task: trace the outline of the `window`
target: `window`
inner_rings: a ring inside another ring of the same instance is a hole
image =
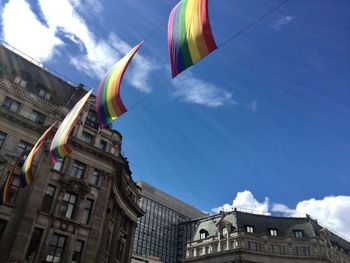
[[[251,250],[257,251],[258,247],[257,242],[248,241],[248,248]]]
[[[24,88],[26,87],[27,83],[27,81],[18,76],[16,76],[14,80],[14,83]]]
[[[91,133],[83,132],[82,135],[82,140],[87,143],[90,144],[94,143],[93,142],[93,135],[89,134]]]
[[[29,153],[33,146],[33,145],[21,140],[19,144],[16,149],[16,156],[18,156],[22,153],[23,153],[22,160],[25,160],[27,157]]]
[[[53,235],[51,238],[49,245],[49,250],[48,254],[46,258],[46,262],[61,262],[61,258],[63,253],[65,243],[65,239],[66,239],[64,236],[56,234],[53,234]]]
[[[275,253],[279,254],[282,253],[281,245],[276,244],[272,244],[272,252]]]
[[[42,202],[41,210],[48,213],[50,212],[51,208],[55,193],[56,189],[56,187],[51,185],[48,185],[46,191],[45,195]]]
[[[15,204],[17,198],[18,192],[19,194],[20,182],[20,176],[15,174],[11,183],[10,188],[9,194],[8,203],[13,204]]]
[[[34,228],[32,235],[27,251],[25,259],[29,261],[30,262],[34,262],[36,256],[39,248],[43,230],[38,228]]]
[[[208,231],[203,229],[202,228],[199,232],[200,236],[200,239],[204,239],[208,237],[209,235]]]
[[[72,177],[75,177],[81,179],[83,176],[85,172],[86,166],[86,165],[78,161],[74,161],[73,165],[70,171],[70,174],[68,174]]]
[[[269,229],[269,232],[270,236],[278,236],[278,229]]]
[[[49,92],[46,90],[42,88],[41,87],[38,93],[38,97],[39,96],[43,98],[48,101],[50,100],[51,96],[50,92]]]
[[[92,112],[89,112],[85,121],[85,125],[89,126],[95,129],[98,129],[99,126],[96,114]]]
[[[97,186],[99,184],[100,176],[101,172],[99,170],[95,169],[94,170],[91,175],[90,179],[90,183],[93,185]]]
[[[2,219],[0,219],[0,241],[1,239],[1,238],[4,232],[6,227],[7,221],[6,221]]]
[[[75,246],[72,259],[72,263],[80,263],[82,258],[82,254],[84,242],[80,240],[76,240]]]
[[[254,233],[254,226],[247,225],[246,228],[246,232],[250,233]]]
[[[107,142],[103,140],[100,140],[99,147],[101,149],[104,151],[108,150],[107,149]]]
[[[299,238],[303,238],[304,235],[303,230],[293,230],[294,234],[294,237]]]
[[[56,171],[61,171],[62,169],[63,164],[63,160],[62,159],[58,159],[60,160],[54,165],[53,169]]]
[[[4,142],[7,134],[1,131],[0,132],[0,149],[1,149]]]
[[[82,223],[85,224],[89,224],[90,219],[93,205],[93,200],[89,199],[88,198],[85,202],[85,204],[82,216]]]
[[[73,218],[73,216],[75,208],[77,196],[68,192],[67,191],[64,195],[64,196],[60,210],[60,214],[65,217],[71,219]]]
[[[33,110],[30,116],[30,120],[39,124],[44,124],[46,117],[45,115],[35,110]]]
[[[19,108],[20,104],[20,103],[8,97],[6,97],[2,105],[4,108],[12,112],[17,112]]]

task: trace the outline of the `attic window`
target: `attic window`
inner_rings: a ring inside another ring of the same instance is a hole
[[[39,97],[43,98],[48,101],[49,101],[51,97],[51,93],[46,90],[47,89],[41,88],[40,87],[38,94]]]
[[[254,226],[248,225],[246,225],[245,228],[246,228],[246,232],[249,233],[254,233]]]
[[[202,229],[199,231],[200,237],[200,239],[204,239],[208,237],[209,235],[208,231],[204,229]]]
[[[26,87],[27,83],[27,81],[22,78],[18,76],[16,76],[14,80],[14,83],[24,88]]]
[[[270,231],[269,232],[270,236],[278,236],[278,229],[272,228],[268,230]]]
[[[294,237],[299,238],[303,238],[304,237],[304,233],[303,230],[293,230],[294,234]]]

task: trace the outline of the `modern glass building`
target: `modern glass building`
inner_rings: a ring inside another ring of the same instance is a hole
[[[177,262],[178,255],[182,255],[182,249],[184,248],[178,246],[179,238],[179,224],[188,220],[205,216],[205,214],[200,211],[165,193],[144,182],[141,181],[136,183],[141,189],[141,195],[140,206],[145,213],[143,217],[139,219],[138,226],[136,230],[133,251],[134,254],[144,256],[152,256],[160,258],[165,263],[172,263]]]

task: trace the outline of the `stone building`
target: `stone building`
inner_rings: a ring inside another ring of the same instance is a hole
[[[91,96],[69,139],[73,152],[54,166],[50,163],[48,150],[53,133],[49,138],[47,143],[34,159],[34,170],[35,180],[22,191],[19,187],[19,178],[20,168],[15,169],[15,177],[11,185],[9,204],[0,206],[0,262],[130,262],[134,234],[138,218],[144,214],[138,205],[140,196],[138,187],[132,180],[128,162],[120,153],[122,136],[119,132],[110,128],[99,130],[95,110],[95,98]],[[23,159],[41,135],[55,120],[62,120],[72,106],[87,92],[81,85],[77,87],[51,73],[39,63],[19,55],[3,45],[0,45],[0,186],[5,181],[20,152],[24,151]]]
[[[206,214],[191,206],[175,198],[144,182],[140,181],[136,183],[140,187],[142,196],[140,200],[140,205],[145,214],[143,217],[139,218],[138,227],[136,230],[134,245],[133,250],[135,257],[138,255],[149,257],[159,257],[163,263],[173,263],[181,261],[183,254],[183,241],[178,236],[178,228],[180,223],[195,218],[206,216]]]
[[[235,210],[231,212],[227,212],[204,218],[181,223],[179,228],[189,240],[186,245],[186,255],[182,262],[191,263],[228,263],[241,262],[282,263],[333,262],[346,263],[350,262],[350,243],[334,233],[319,225],[318,222],[307,215],[304,217],[288,217],[261,215],[247,213]]]

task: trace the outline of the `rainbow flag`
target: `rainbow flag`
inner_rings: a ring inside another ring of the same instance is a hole
[[[97,114],[99,119],[100,127],[103,128],[127,111],[127,110],[122,101],[120,95],[120,87],[123,76],[132,58],[133,58],[137,51],[143,43],[143,41],[137,45],[126,55],[109,69],[105,74],[101,80],[98,89],[97,93],[96,106]]]
[[[59,127],[51,143],[50,148],[50,159],[53,164],[57,163],[61,159],[62,159],[69,154],[71,150],[68,144],[68,138],[82,110],[92,91],[91,89],[84,97],[78,101],[65,118]]]
[[[34,178],[32,172],[32,162],[36,154],[37,153],[44,142],[47,136],[57,122],[56,120],[46,131],[45,131],[36,143],[28,155],[22,167],[20,179],[21,183],[21,187],[23,188],[25,187],[32,182]]]
[[[181,0],[173,9],[170,14],[168,24],[168,45],[170,57],[172,73],[173,78],[183,71],[199,61],[217,48],[211,29],[208,13],[208,0]]]
[[[14,172],[20,160],[22,159],[24,152],[21,152],[17,158],[4,184],[1,189],[0,188],[1,194],[0,205],[8,203],[8,198],[10,197],[10,193],[11,185],[14,179],[14,176],[18,176],[14,174]]]

